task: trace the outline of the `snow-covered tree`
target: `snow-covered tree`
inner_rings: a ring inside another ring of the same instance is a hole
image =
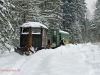
[[[0,10],[1,8],[0,15],[1,15],[0,18],[0,32],[1,30],[0,35],[0,40],[1,38],[0,43],[2,46],[0,47],[2,51],[0,52],[3,52],[8,49],[10,52],[10,48],[9,45],[14,45],[15,47],[18,43],[19,45],[19,32],[20,34],[19,30],[19,26],[22,25],[23,21],[24,23],[24,17],[23,12],[24,12],[22,8],[23,7],[21,7],[15,4],[17,3],[13,2],[13,0],[0,0]],[[17,4],[19,4],[18,2]]]
[[[13,2],[18,6],[23,8],[25,13],[24,14],[25,22],[27,18],[27,21],[37,21],[42,23],[48,26],[49,27],[54,27],[52,26],[59,27],[62,25],[62,18],[63,20],[62,15],[62,11],[61,7],[62,1],[60,0],[41,0],[43,1],[39,0],[20,0],[22,1],[18,0],[14,0]]]
[[[11,38],[14,37],[12,36],[13,34],[14,29],[12,25],[13,21],[12,22],[13,18],[12,20],[13,16],[12,16],[14,12],[14,10],[13,12],[14,6],[11,4],[6,0],[0,0],[0,40],[1,38],[0,43],[1,47],[0,45],[0,50],[3,50],[1,51],[0,52],[4,52],[6,48],[10,51],[9,44],[12,44]],[[11,16],[11,14],[12,14],[12,15]]]
[[[44,24],[45,24],[49,27],[58,27],[59,28],[62,24],[62,13],[61,4],[62,4],[61,0],[45,0],[41,1],[38,1],[39,6],[38,4],[40,11],[41,12],[36,15],[39,15],[39,21],[40,21]],[[36,5],[35,4],[35,6],[36,6]],[[39,10],[38,9],[38,11],[39,11]]]
[[[63,16],[64,20],[63,24],[64,26],[64,30],[69,31],[73,39],[75,39],[76,42],[82,42],[82,29],[84,28],[85,22],[85,18],[86,6],[84,0],[63,0],[64,3],[63,8],[64,18]]]
[[[43,11],[42,7],[43,9],[45,2],[45,0],[40,1],[42,0],[35,0],[37,1],[33,0],[29,0],[28,3],[28,21],[40,22],[46,25],[48,25],[47,20],[42,13]]]
[[[97,0],[96,4],[96,8],[93,22],[91,26],[91,30],[92,34],[91,33],[92,36],[90,37],[93,37],[95,42],[98,41],[100,41],[100,37],[99,39],[100,35],[100,0]]]

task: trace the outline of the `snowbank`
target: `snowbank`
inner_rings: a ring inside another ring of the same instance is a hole
[[[99,45],[93,45],[89,43],[87,44],[81,44],[75,45],[69,44],[65,46],[62,46],[58,48],[54,49],[45,49],[41,50],[34,54],[29,56],[22,56],[14,52],[9,53],[11,54],[5,55],[0,55],[0,60],[2,60],[2,62],[0,62],[0,75],[100,75],[100,50],[98,46]],[[12,69],[17,70],[15,71],[11,71]],[[5,69],[9,70],[9,72],[7,71],[5,71]]]

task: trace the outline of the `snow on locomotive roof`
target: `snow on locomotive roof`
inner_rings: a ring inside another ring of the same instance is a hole
[[[24,23],[21,27],[31,27],[38,28],[42,27],[46,29],[48,29],[46,26],[38,22],[26,22],[28,23]]]
[[[60,33],[69,34],[69,33],[65,31],[59,30]]]

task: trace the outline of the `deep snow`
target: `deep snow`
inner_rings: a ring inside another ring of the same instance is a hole
[[[63,46],[60,47],[55,49],[45,49],[41,50],[36,53],[32,55],[28,56],[22,55],[24,56],[19,55],[19,54],[12,51],[11,53],[5,52],[5,53],[0,55],[0,75],[100,75],[100,49],[98,45],[94,45],[90,43],[86,44],[80,44],[74,45],[70,44]]]

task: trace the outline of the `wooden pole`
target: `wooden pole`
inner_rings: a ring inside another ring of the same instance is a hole
[[[30,26],[29,30],[28,41],[27,46],[30,47],[32,46],[32,28]]]
[[[33,53],[34,53],[30,48],[32,45],[32,28],[30,26],[29,30],[29,34],[28,37],[27,46],[24,47],[24,51],[26,52],[29,51]]]

